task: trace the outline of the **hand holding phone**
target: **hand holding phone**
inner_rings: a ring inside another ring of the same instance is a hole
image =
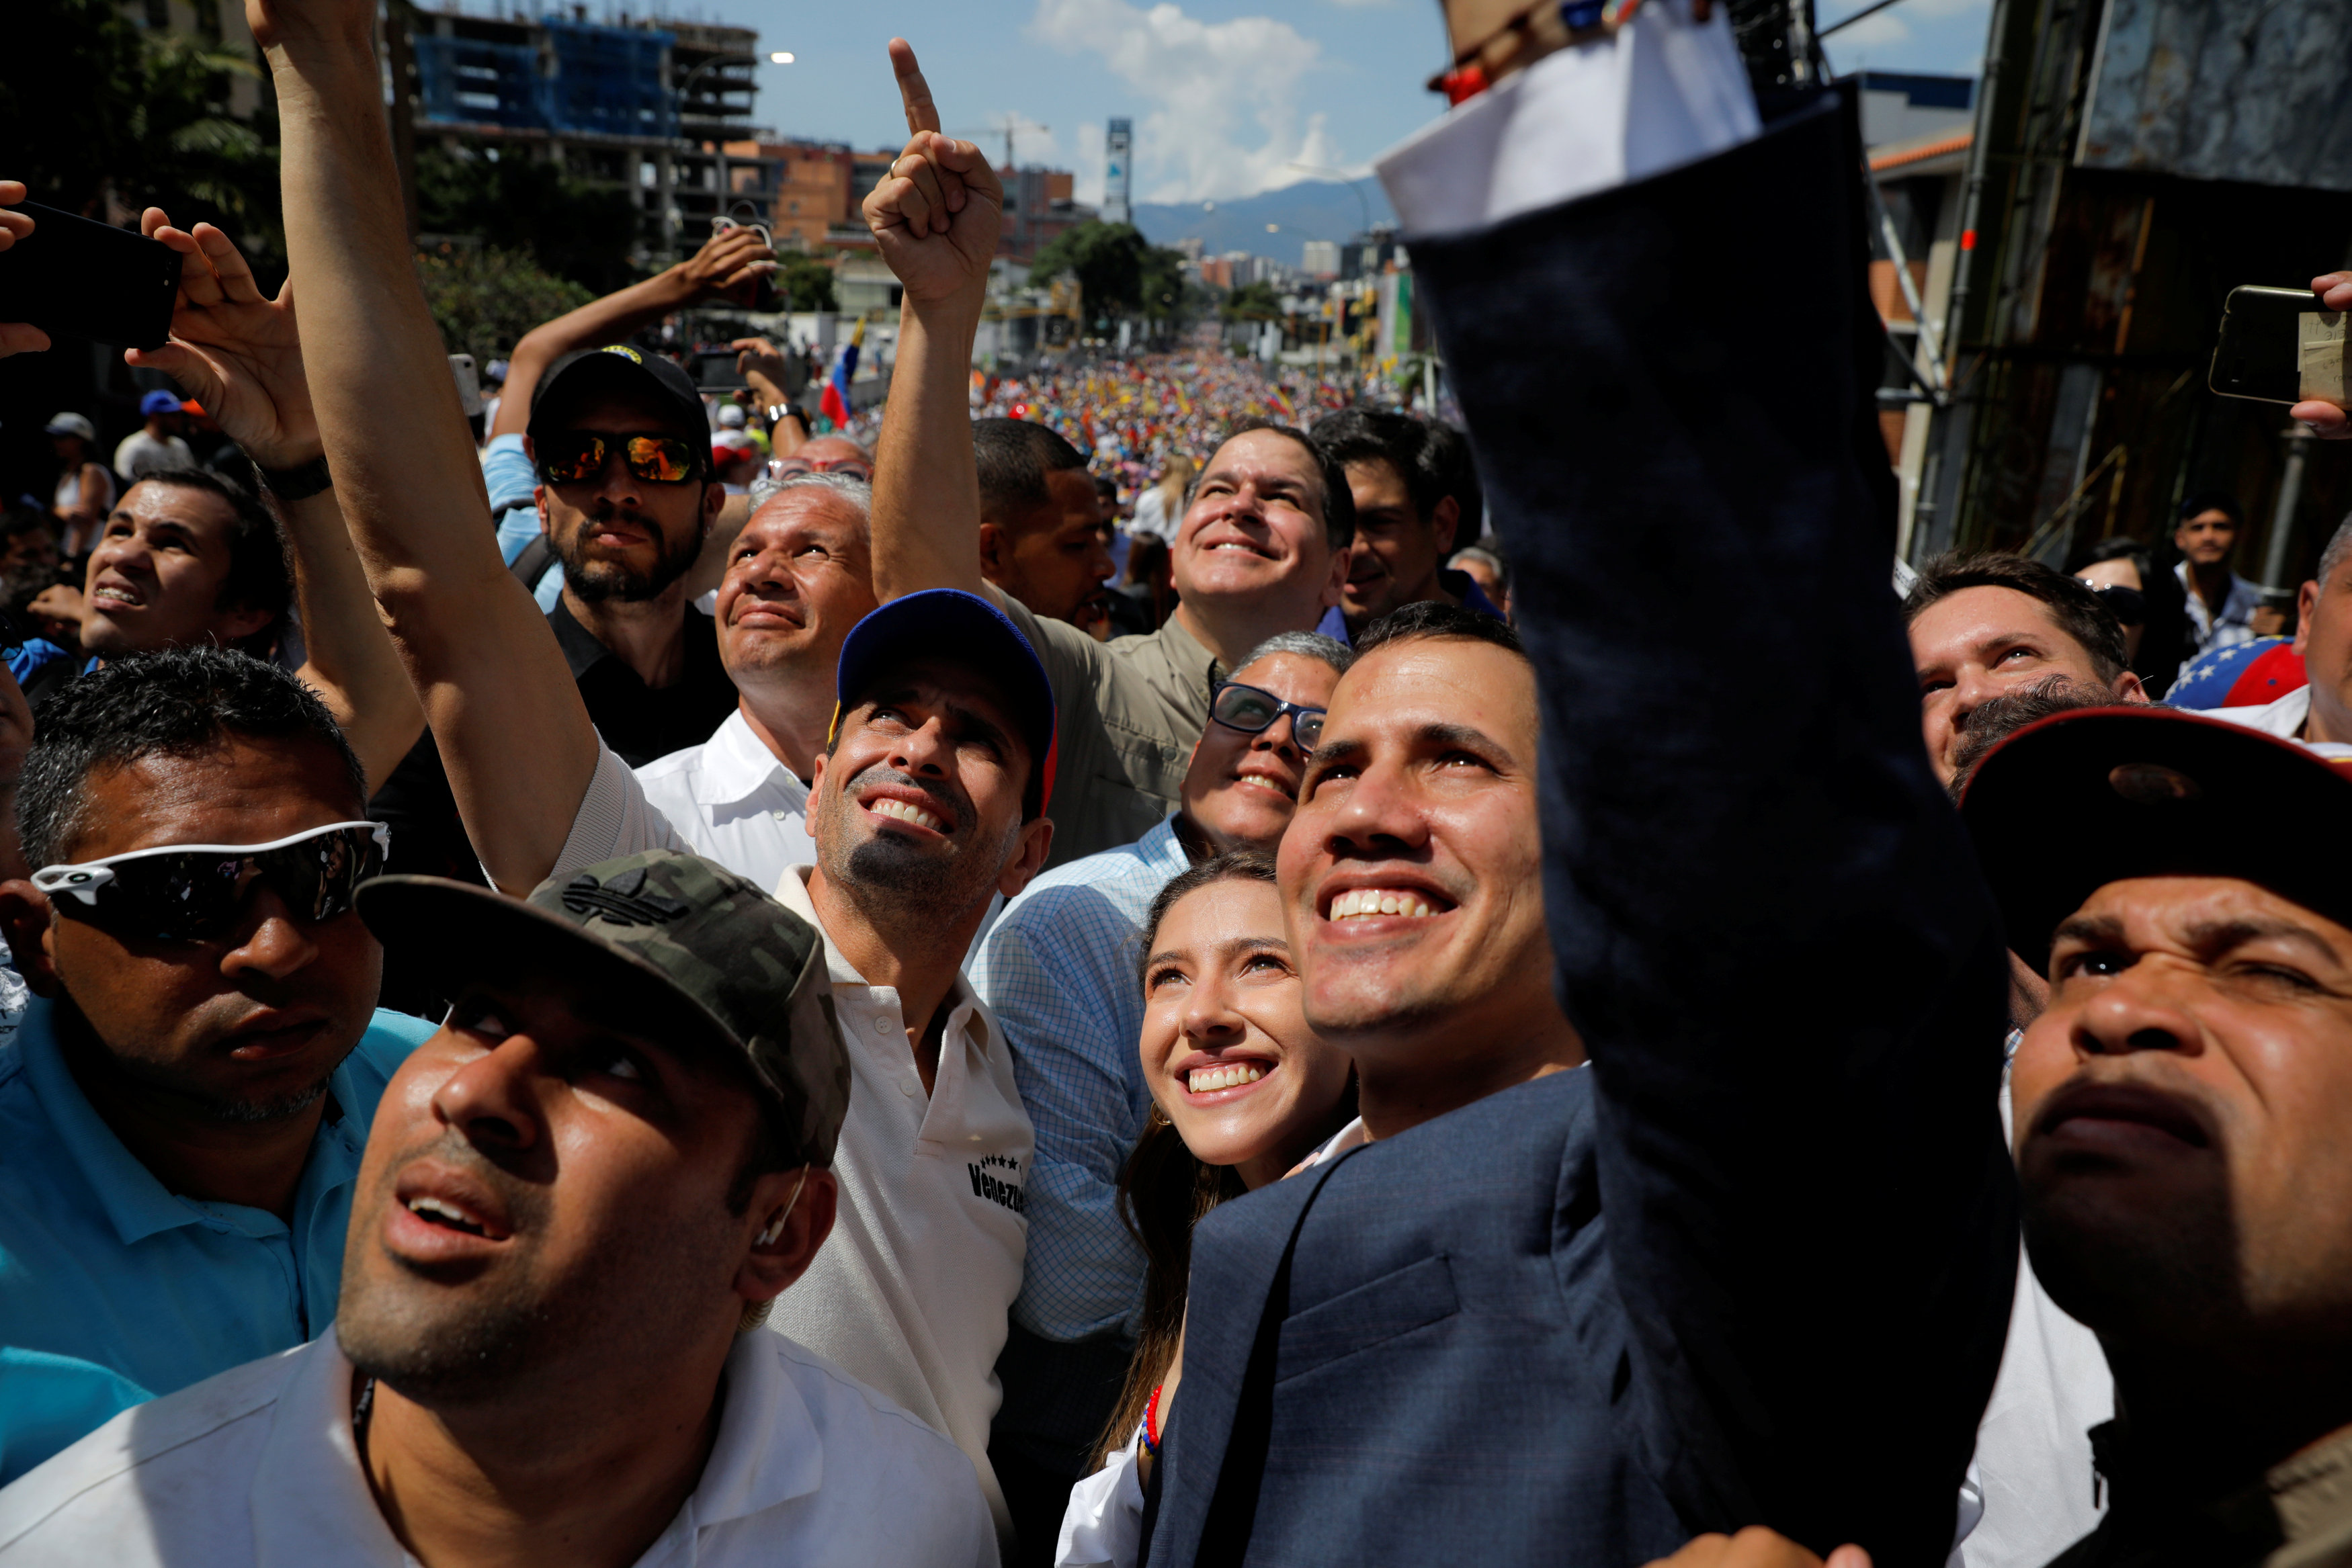
[[[177,229],[162,209],[150,207],[142,215],[142,231],[166,248],[178,270],[178,287],[166,344],[127,351],[126,362],[166,373],[206,409],[226,434],[263,468],[276,470],[298,468],[321,455],[322,446],[307,384],[290,288],[282,288],[275,300],[261,294],[251,269],[230,237],[213,225],[199,222],[191,232]]]
[[[2352,417],[2340,403],[2316,399],[2297,402],[2289,411],[2290,416],[2310,427],[2321,439],[2336,440],[2352,439]],[[2314,278],[2311,288],[2328,310],[2338,312],[2352,312],[2352,271],[2339,271]]]
[[[110,344],[158,349],[166,341],[179,273],[178,258],[167,246],[147,237],[54,208],[19,201],[18,214],[35,220],[27,231],[12,232],[10,246],[0,252],[0,320],[26,323],[47,333],[69,333]]]
[[[20,238],[32,233],[37,220],[25,214],[5,210],[5,204],[24,202],[27,187],[20,181],[0,181],[0,251],[6,251]],[[46,332],[27,322],[0,321],[0,357],[49,349],[51,343]]]

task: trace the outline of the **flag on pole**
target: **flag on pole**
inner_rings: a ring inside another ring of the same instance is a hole
[[[851,385],[867,319],[862,313],[855,326],[849,340],[842,346],[821,395],[820,408],[837,428],[846,428],[851,416]]]

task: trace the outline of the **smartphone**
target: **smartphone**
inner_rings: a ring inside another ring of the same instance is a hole
[[[738,355],[734,350],[698,351],[695,356],[697,389],[707,391],[731,391],[748,388],[749,382],[737,368]]]
[[[82,337],[110,345],[155,349],[166,343],[181,267],[181,256],[159,240],[27,201],[11,208],[35,218],[36,230],[0,253],[0,320],[26,321],[47,332]]]
[[[2229,295],[2209,376],[2210,390],[2220,395],[2281,403],[2317,400],[2352,407],[2352,388],[2347,377],[2347,312],[2327,311],[2311,290],[2247,286],[2233,288]]]

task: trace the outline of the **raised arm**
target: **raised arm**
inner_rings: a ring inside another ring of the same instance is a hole
[[[903,286],[901,323],[890,394],[877,446],[872,517],[874,585],[880,601],[937,587],[984,591],[979,557],[980,504],[968,399],[971,352],[984,300],[1002,215],[1002,186],[975,145],[940,135],[939,116],[909,44],[896,38],[888,45],[911,137],[889,173],[865,200],[864,212],[882,255]]]
[[[321,436],[357,554],[436,735],[468,835],[490,875],[508,892],[527,892],[554,862],[597,763],[599,743],[554,637],[527,593],[505,569],[486,520],[487,495],[440,339],[414,270],[372,49],[373,0],[247,0],[247,17],[270,62],[278,93],[289,255],[311,327],[303,350]]]
[[[210,223],[179,230],[162,209],[149,207],[142,217],[142,232],[180,253],[182,272],[169,342],[159,350],[125,351],[129,364],[163,371],[196,397],[252,461],[266,472],[300,469],[321,456],[322,448],[307,382],[290,283],[273,299],[261,295],[247,262],[226,235]],[[374,605],[331,486],[291,500],[269,497],[289,544],[307,661],[298,674],[321,694],[360,758],[373,793],[424,729],[424,714]]]
[[[1765,1523],[1822,1551],[1856,1539],[1882,1563],[1939,1563],[1949,1549],[1957,1493],[2001,1349],[2016,1250],[2012,1185],[1995,1113],[2004,1024],[2002,940],[1967,841],[1923,754],[1910,658],[1886,580],[1894,501],[1870,400],[1883,343],[1864,291],[1855,136],[1831,96],[1753,141],[1669,173],[1462,235],[1412,235],[1413,261],[1514,566],[1514,611],[1542,680],[1546,907],[1561,997],[1592,1058],[1611,1263],[1635,1332],[1630,1432],[1688,1522]],[[1806,325],[1759,362],[1748,330],[1762,300]],[[1715,235],[1748,236],[1732,286]]]
[[[51,343],[45,331],[28,323],[0,321],[0,359],[22,352],[46,350]],[[27,214],[13,211],[0,210],[0,252],[11,247],[18,238],[33,233],[36,221]],[[0,206],[26,200],[27,189],[22,181],[0,180]]]
[[[774,252],[752,229],[738,228],[715,235],[692,256],[644,281],[599,298],[530,330],[515,346],[491,435],[525,433],[536,383],[554,361],[572,350],[616,342],[667,315],[737,291],[775,269]]]

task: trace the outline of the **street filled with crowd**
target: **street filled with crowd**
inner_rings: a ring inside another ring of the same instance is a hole
[[[728,229],[671,268],[531,329],[478,386],[453,364],[417,283],[379,92],[372,0],[247,0],[280,105],[289,285],[271,297],[227,233],[149,208],[140,229],[179,258],[170,342],[125,358],[169,381],[110,451],[86,411],[57,413],[55,490],[11,512],[0,552],[11,629],[0,716],[0,1565],[1590,1563],[1597,1568],[2318,1568],[2352,1546],[2352,885],[2325,824],[2352,807],[2352,518],[2331,534],[2288,610],[2233,571],[2245,509],[2220,492],[2061,562],[1993,552],[1898,565],[1874,397],[1853,123],[1834,89],[1664,175],[1472,230],[1408,229],[1446,386],[1188,350],[973,365],[1003,193],[980,148],[947,135],[911,47],[888,46],[909,138],[863,214],[904,296],[884,404],[811,403],[791,344],[732,340],[742,392],[712,393],[663,348],[662,324],[777,265],[761,231]],[[1762,378],[1686,379],[1748,352],[1703,231],[1749,236],[1739,287],[1813,325]],[[21,184],[0,179],[0,248],[40,243]],[[1704,4],[1647,21],[1730,47]],[[0,354],[47,352],[42,331],[0,321]],[[2352,273],[2313,281],[2329,310],[2352,309]]]

